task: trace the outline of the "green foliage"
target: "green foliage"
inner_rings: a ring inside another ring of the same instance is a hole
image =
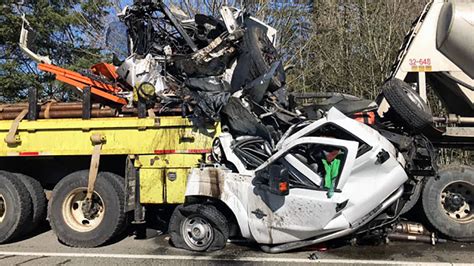
[[[36,35],[29,37],[29,47],[34,51],[42,55],[48,55],[56,65],[69,68],[73,70],[87,68],[91,65],[103,59],[104,55],[101,51],[102,38],[108,9],[112,4],[107,0],[68,1],[52,0],[23,1],[23,4],[17,4],[17,0],[7,0],[5,4],[0,4],[0,101],[13,101],[20,100],[26,97],[25,90],[32,85],[38,88],[43,98],[57,98],[61,100],[67,100],[70,96],[70,91],[66,89],[66,85],[57,82],[53,82],[53,78],[37,70],[36,63],[25,56],[19,48],[18,43],[22,22],[20,14],[24,13]]]

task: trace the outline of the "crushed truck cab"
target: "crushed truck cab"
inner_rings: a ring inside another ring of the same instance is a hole
[[[188,178],[186,192],[187,198],[206,197],[223,202],[232,213],[243,237],[261,244],[271,245],[282,244],[266,249],[270,252],[280,252],[348,235],[358,230],[378,216],[400,198],[403,192],[403,184],[408,180],[403,157],[392,144],[375,130],[366,125],[345,116],[333,107],[325,117],[292,131],[282,139],[273,153],[266,162],[253,171],[235,172],[223,166],[211,166],[193,169]],[[324,171],[317,168],[329,163],[330,153],[339,153],[333,161],[340,160],[341,167],[331,181],[333,187],[327,186]],[[182,238],[193,238],[194,234],[181,235]],[[225,138],[228,133],[223,133],[219,138]],[[321,165],[320,160],[326,162]],[[326,156],[319,157],[327,152]]]

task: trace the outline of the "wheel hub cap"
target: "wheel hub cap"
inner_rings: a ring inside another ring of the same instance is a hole
[[[205,230],[201,224],[197,224],[197,225],[193,227],[192,231],[193,237],[194,238],[197,240],[201,240],[204,239],[205,235]]]
[[[198,251],[202,251],[207,249],[211,244],[213,240],[213,231],[212,227],[206,219],[202,217],[198,216],[192,216],[185,219],[182,225],[182,235],[184,240],[188,246],[194,250]]]
[[[105,206],[101,197],[98,193],[94,192],[91,201],[87,200],[86,197],[87,188],[77,188],[69,193],[63,203],[63,216],[66,223],[73,230],[80,232],[88,232],[97,228],[101,223],[104,217],[105,211]]]
[[[457,222],[462,223],[468,223],[474,220],[474,216],[472,212],[474,207],[473,202],[473,185],[469,183],[465,182],[453,182],[445,187],[442,192],[441,197],[441,204],[446,212],[446,215]]]
[[[451,211],[458,211],[465,203],[464,199],[460,194],[456,193],[449,193],[445,201],[446,209],[450,210]]]
[[[101,207],[100,206],[97,201],[89,200],[87,199],[83,201],[82,204],[81,208],[85,218],[90,220],[96,218],[98,215]]]

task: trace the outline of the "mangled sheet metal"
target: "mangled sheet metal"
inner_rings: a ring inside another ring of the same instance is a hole
[[[273,65],[280,59],[274,45],[276,38],[276,31],[264,23],[237,9],[225,6],[221,8],[219,18],[197,13],[193,18],[174,6],[169,7],[161,2],[145,2],[126,7],[119,15],[121,23],[114,23],[108,31],[107,39],[124,40],[130,55],[122,60],[117,72],[128,85],[133,88],[134,95],[144,95],[149,106],[152,100],[161,105],[163,99],[171,95],[176,96],[183,101],[174,104],[190,106],[195,117],[212,121],[220,121],[222,111],[232,97],[241,97],[250,96],[259,103],[263,101],[264,95],[267,91],[275,91],[285,86],[285,75],[281,64]],[[116,36],[119,32],[118,28],[125,29],[129,38],[120,38]],[[254,82],[266,74],[265,82]],[[271,77],[267,77],[267,72],[271,72]]]
[[[276,41],[276,30],[253,17],[249,14],[233,7],[223,6],[218,17],[204,14],[197,14],[192,17],[175,6],[168,7],[161,1],[137,1],[133,5],[125,7],[118,15],[120,21],[114,22],[109,25],[106,35],[106,44],[109,50],[113,52],[113,66],[99,69],[92,67],[88,70],[76,72],[61,68],[50,61],[28,49],[26,42],[29,33],[33,31],[24,17],[21,42],[23,48],[32,59],[38,62],[41,70],[54,74],[56,78],[77,88],[79,92],[89,87],[100,103],[127,110],[121,115],[133,115],[137,111],[129,111],[143,102],[148,110],[181,110],[182,115],[193,115],[198,118],[213,122],[221,120],[221,112],[231,97],[251,97],[257,104],[263,104],[266,93],[280,90],[285,84],[285,75],[282,64],[274,64],[280,59],[274,45]],[[266,75],[264,82],[258,79]]]

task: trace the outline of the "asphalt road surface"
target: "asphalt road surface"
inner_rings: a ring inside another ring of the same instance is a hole
[[[266,254],[259,250],[257,246],[243,242],[229,243],[224,250],[210,253],[194,253],[174,248],[168,245],[168,235],[159,235],[154,231],[148,231],[148,238],[139,240],[132,236],[126,237],[112,244],[103,247],[90,249],[71,248],[60,244],[50,229],[46,228],[32,237],[12,243],[0,246],[0,265],[127,265],[131,264],[148,265],[301,265],[319,262],[336,265],[360,265],[364,264],[379,265],[427,265],[431,264],[444,265],[459,265],[469,263],[474,263],[474,244],[450,242],[433,246],[429,244],[413,242],[391,242],[387,244],[376,246],[360,246],[340,245],[336,247],[329,247],[319,246],[282,254]]]

